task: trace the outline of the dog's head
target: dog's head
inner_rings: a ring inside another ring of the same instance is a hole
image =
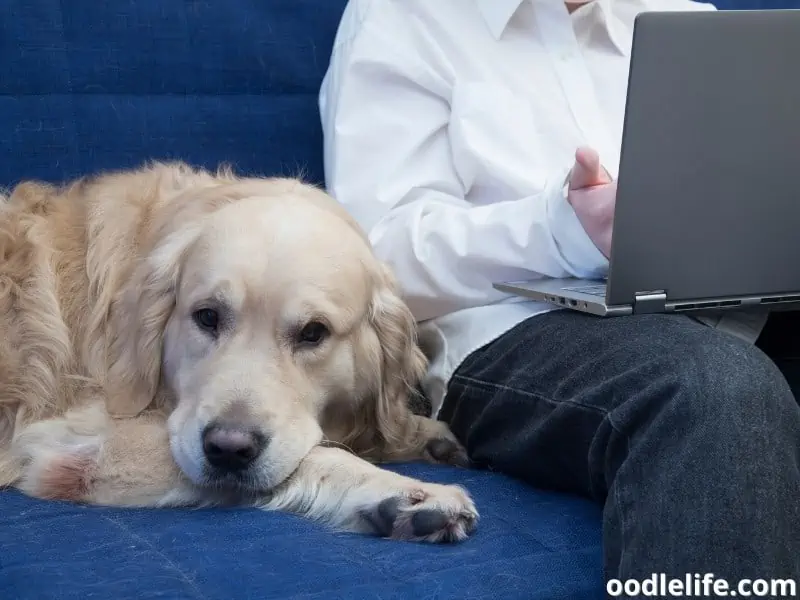
[[[184,474],[197,484],[263,490],[285,481],[312,447],[323,439],[323,428],[338,431],[348,444],[401,444],[408,416],[407,393],[423,373],[426,361],[415,343],[415,320],[396,292],[391,273],[373,255],[365,236],[343,210],[323,192],[291,180],[245,180],[182,195],[153,238],[154,242],[120,296],[112,346],[111,379],[136,394],[113,394],[109,406],[112,413],[137,413],[159,395],[168,399],[170,443],[174,457]]]

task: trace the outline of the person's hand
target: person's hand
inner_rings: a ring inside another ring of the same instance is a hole
[[[598,153],[591,148],[583,147],[576,150],[575,163],[571,172],[568,188],[567,200],[573,208],[581,224],[591,240],[607,259],[610,255],[616,194],[616,184],[601,165]]]

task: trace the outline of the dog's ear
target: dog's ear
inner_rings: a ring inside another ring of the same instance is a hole
[[[108,337],[109,364],[106,391],[106,407],[111,416],[122,417],[135,416],[147,408],[156,397],[160,386],[163,339],[164,331],[175,306],[180,269],[186,255],[199,234],[199,227],[186,226],[165,236],[136,266],[131,277],[123,283],[111,310]]]
[[[375,424],[383,454],[401,455],[417,442],[415,434],[416,428],[412,427],[409,403],[410,395],[416,393],[416,388],[427,368],[427,361],[417,342],[417,324],[410,310],[400,296],[390,268],[383,266],[382,283],[374,293],[369,318],[378,338],[381,355],[381,370],[379,388],[373,409]]]

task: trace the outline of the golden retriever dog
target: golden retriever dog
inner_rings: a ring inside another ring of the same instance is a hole
[[[241,178],[228,171],[213,173],[178,163],[158,163],[127,171],[104,173],[59,187],[33,182],[20,183],[0,205],[0,484],[36,497],[115,506],[184,506],[240,504],[294,512],[342,530],[402,539],[435,542],[464,540],[474,529],[478,516],[472,500],[462,487],[421,482],[380,468],[375,462],[418,460],[466,466],[465,453],[445,424],[413,414],[408,401],[427,364],[416,342],[415,321],[396,290],[390,270],[375,258],[365,235],[343,209],[324,192],[293,178]]]

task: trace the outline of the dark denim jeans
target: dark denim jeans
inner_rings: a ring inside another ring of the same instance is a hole
[[[686,574],[711,573],[733,585],[741,578],[800,578],[800,409],[784,376],[762,350],[682,315],[649,315],[603,319],[565,310],[531,318],[466,359],[453,377],[439,417],[448,422],[476,463],[523,479],[537,487],[580,494],[603,503],[604,567],[607,578],[644,580],[654,573],[685,579]],[[781,340],[781,327],[769,329]]]

